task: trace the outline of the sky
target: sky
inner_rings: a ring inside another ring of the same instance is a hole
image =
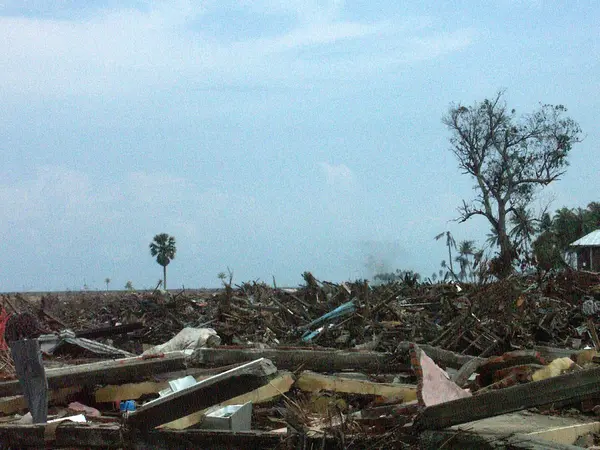
[[[449,145],[449,133],[440,120],[453,103],[474,104],[506,88],[506,103],[520,113],[533,112],[541,103],[564,104],[583,129],[585,140],[573,148],[567,174],[543,192],[539,203],[552,200],[551,208],[584,206],[599,199],[600,83],[599,1],[500,0],[493,2],[294,0],[147,1],[3,0],[0,7],[0,291],[32,291],[104,289],[108,277],[111,289],[122,289],[128,280],[137,288],[155,287],[163,272],[147,249],[154,235],[163,232],[176,236],[177,255],[168,267],[168,288],[218,287],[217,273],[232,269],[235,283],[253,280],[292,286],[302,283],[301,272],[310,271],[319,279],[333,281],[373,277],[374,266],[384,270],[413,269],[426,276],[438,270],[447,249],[433,237],[448,229],[457,240],[472,239],[482,245],[489,227],[483,220],[456,223],[458,205],[474,196],[473,181],[460,172]]]

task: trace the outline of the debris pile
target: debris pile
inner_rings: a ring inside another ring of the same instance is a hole
[[[322,282],[307,271],[304,286],[286,290],[255,281],[214,291],[46,294],[40,298],[3,295],[2,300],[8,343],[36,338],[44,356],[49,406],[47,423],[32,424],[27,399],[10,363],[10,350],[0,353],[3,379],[0,383],[0,442],[6,447],[165,448],[542,448],[568,449],[576,443],[592,448],[600,431],[596,416],[600,411],[600,344],[596,330],[600,312],[600,274],[580,272],[559,273],[543,279],[521,276],[484,284],[449,283],[425,284],[410,280],[374,286],[363,280],[339,284]],[[24,327],[8,326],[12,317]]]

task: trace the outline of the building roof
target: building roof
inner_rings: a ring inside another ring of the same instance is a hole
[[[599,229],[592,232],[577,240],[570,244],[573,247],[600,247],[600,229]]]

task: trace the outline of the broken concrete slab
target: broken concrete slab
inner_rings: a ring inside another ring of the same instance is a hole
[[[431,346],[432,345],[419,344],[419,347],[437,364],[444,367],[450,367],[454,369],[459,369],[467,363],[476,360],[481,362],[485,362],[487,358],[481,358],[457,353],[437,347]],[[416,343],[407,342],[401,342],[398,346],[398,351],[409,352],[412,345]]]
[[[443,403],[462,398],[471,397],[471,394],[463,389],[451,380],[447,373],[438,366],[434,362],[418,345],[412,344],[410,350],[411,362],[418,381],[417,390],[417,397],[421,406],[426,407]]]
[[[149,402],[129,414],[127,421],[131,426],[142,429],[150,429],[223,402],[233,397],[247,393],[268,383],[267,377],[278,371],[271,362],[263,357],[257,360],[214,376],[200,382],[193,386]]]

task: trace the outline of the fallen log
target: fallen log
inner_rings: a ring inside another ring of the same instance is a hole
[[[127,420],[128,424],[136,428],[148,430],[220,403],[237,396],[247,393],[268,383],[267,377],[277,371],[274,365],[268,360],[261,358],[252,362],[201,381],[192,386],[170,394],[147,403],[129,414]]]
[[[394,355],[389,353],[350,351],[324,350],[314,350],[303,348],[269,349],[243,348],[205,348],[196,350],[190,360],[190,364],[197,366],[221,366],[263,358],[271,360],[279,369],[292,371],[303,370],[311,370],[317,372],[331,372],[355,369],[365,373],[397,373],[411,370],[410,365],[398,362]]]
[[[421,429],[431,429],[436,430],[464,423],[543,405],[568,401],[581,401],[600,392],[600,368],[575,372],[540,381],[519,385],[474,396],[450,401],[425,408],[416,421],[416,426]]]

